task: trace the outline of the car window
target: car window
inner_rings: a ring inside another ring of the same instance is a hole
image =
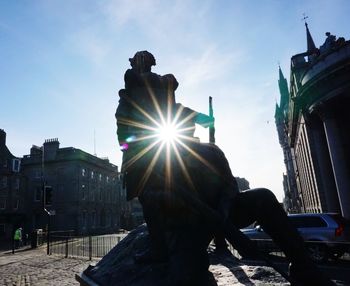
[[[348,220],[338,214],[330,214],[331,217],[339,224],[339,223],[345,226],[349,227],[350,225],[350,220]]]
[[[320,217],[314,216],[307,216],[303,217],[299,216],[291,216],[289,218],[293,225],[297,228],[302,228],[321,227],[327,227],[327,225],[325,221]]]

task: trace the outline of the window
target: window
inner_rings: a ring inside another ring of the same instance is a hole
[[[92,189],[91,187],[90,196],[92,201],[96,200],[95,199],[95,190],[97,190],[93,187]]]
[[[87,225],[87,213],[88,212],[84,211],[82,213],[82,226],[84,229]]]
[[[1,178],[0,181],[0,189],[8,187],[7,186],[7,177],[5,176]]]
[[[34,199],[36,201],[40,201],[42,196],[42,188],[41,186],[37,186],[35,190],[35,194]]]
[[[91,179],[94,179],[94,171],[91,171]]]
[[[85,168],[82,168],[81,170],[81,174],[84,178],[86,174],[86,172]]]
[[[110,227],[112,222],[111,216],[111,212],[109,211],[107,211],[106,218],[106,225],[104,226]]]
[[[20,170],[20,161],[21,163],[20,159],[13,159],[12,162],[12,171],[15,172],[19,172]]]
[[[17,190],[19,189],[20,182],[19,178],[16,178],[14,184],[14,189]]]
[[[14,203],[14,208],[16,211],[19,207],[19,201],[17,198]]]
[[[297,228],[303,228],[322,227],[327,227],[327,225],[325,221],[320,217],[314,216],[307,216],[301,217],[295,216],[297,217],[288,217],[290,218],[293,225]]]
[[[3,224],[0,224],[0,236],[4,236],[5,234],[5,224],[1,223]]]
[[[0,209],[5,209],[6,207],[6,199],[4,198],[0,198]]]
[[[106,176],[106,183],[109,183],[109,176]]]
[[[86,196],[86,189],[84,184],[83,183],[81,187],[82,195],[82,199],[85,200]]]
[[[91,222],[92,228],[95,228],[96,224],[96,211],[93,211],[91,214]]]
[[[42,177],[42,173],[41,170],[36,170],[35,173],[35,178],[39,179],[40,178]]]
[[[99,181],[102,181],[102,174],[99,174]]]

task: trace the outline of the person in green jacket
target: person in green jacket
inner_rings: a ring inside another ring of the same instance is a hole
[[[16,249],[20,247],[22,243],[22,229],[21,227],[17,229],[16,230],[14,234],[14,239],[15,247]]]

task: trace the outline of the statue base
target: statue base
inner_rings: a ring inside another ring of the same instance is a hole
[[[76,276],[76,280],[83,286],[105,286],[109,285],[122,286],[186,286],[189,284],[178,283],[178,273],[182,273],[184,266],[177,267],[180,263],[175,264],[170,262],[158,263],[135,263],[134,259],[134,255],[147,248],[149,243],[148,238],[147,225],[141,225],[131,232],[94,266],[90,266],[80,274]],[[274,270],[270,267],[265,266],[261,263],[244,261],[238,259],[227,252],[223,253],[216,253],[211,246],[208,250],[209,253],[210,265],[208,273],[203,273],[203,279],[200,283],[201,286],[236,285],[273,285],[286,286],[290,284]],[[180,272],[174,272],[174,264],[178,271],[180,268]]]

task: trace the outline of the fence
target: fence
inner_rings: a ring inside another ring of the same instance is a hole
[[[114,234],[94,236],[74,236],[74,233],[51,233],[50,235],[49,254],[54,254],[63,255],[66,257],[85,257],[90,259],[102,257],[107,254],[110,250],[126,236],[126,234]]]
[[[49,254],[55,254],[62,255],[66,257],[85,257],[90,259],[103,257],[105,255],[128,234],[125,233],[94,236],[75,236],[73,231],[68,231],[64,232],[51,232],[50,237]],[[350,243],[338,242],[306,241],[306,247],[308,248],[311,255],[317,261],[321,262],[327,260],[328,258],[335,259],[342,258],[340,259],[350,260]],[[271,239],[251,239],[255,242],[262,253],[267,253],[279,257],[285,257],[284,253],[275,245]],[[230,250],[236,257],[240,257],[237,251],[230,246]],[[343,250],[338,252],[329,250],[333,249],[336,247]]]

